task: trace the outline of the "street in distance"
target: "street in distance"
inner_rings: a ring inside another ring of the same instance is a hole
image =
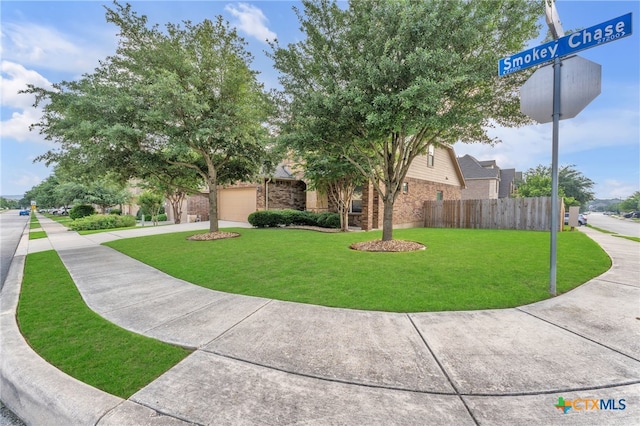
[[[544,44],[518,53],[514,55],[499,60],[498,76],[502,76],[534,66],[554,59],[572,54],[602,44],[632,35],[632,13],[627,14],[613,19]]]

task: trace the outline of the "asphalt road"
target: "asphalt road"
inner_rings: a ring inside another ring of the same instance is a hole
[[[4,284],[12,259],[25,227],[29,219],[29,216],[19,216],[19,210],[10,210],[0,213],[0,290]]]
[[[634,221],[630,219],[627,219],[605,215],[601,213],[592,213],[587,216],[587,223],[592,226],[623,235],[640,238],[640,221]]]
[[[10,265],[24,229],[29,219],[29,216],[19,216],[18,210],[10,210],[0,213],[0,290],[4,284]],[[0,400],[0,426],[24,426],[24,423],[5,407]]]

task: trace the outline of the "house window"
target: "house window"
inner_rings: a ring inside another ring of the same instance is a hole
[[[362,211],[362,190],[363,190],[362,186],[357,186],[354,190],[354,192],[351,200],[351,204],[349,212],[352,213],[361,213]]]
[[[438,201],[442,201],[443,199],[443,191],[437,191],[436,196],[436,200]]]
[[[428,146],[427,159],[427,166],[430,167],[434,167],[435,153],[435,149],[434,145],[430,145]]]
[[[402,187],[402,193],[404,194],[408,194],[408,182],[403,182]]]

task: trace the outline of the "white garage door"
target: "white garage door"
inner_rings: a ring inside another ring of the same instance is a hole
[[[218,193],[219,220],[239,221],[246,222],[248,215],[256,210],[256,187],[251,188],[234,188],[220,189]]]

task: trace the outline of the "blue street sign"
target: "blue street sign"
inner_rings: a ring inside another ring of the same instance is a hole
[[[571,34],[561,38],[521,52],[506,58],[500,59],[498,66],[498,75],[502,76],[553,60],[555,58],[574,54],[580,51],[632,35],[632,12],[619,17]]]

